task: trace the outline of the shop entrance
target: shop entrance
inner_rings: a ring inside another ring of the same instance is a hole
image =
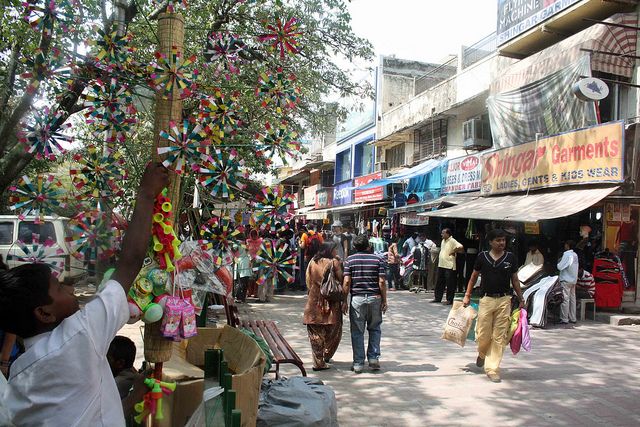
[[[637,290],[639,250],[638,243],[640,236],[640,231],[638,225],[640,221],[640,205],[621,202],[613,201],[606,203],[605,209],[606,213],[605,247],[611,249],[619,258],[624,271],[625,279],[624,289],[622,301],[623,305],[635,304],[637,300],[638,296]]]

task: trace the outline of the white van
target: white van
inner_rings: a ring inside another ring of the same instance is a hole
[[[86,274],[86,268],[83,262],[71,256],[65,238],[67,234],[69,218],[45,216],[43,222],[36,224],[34,216],[26,217],[22,220],[16,215],[0,215],[0,254],[9,268],[24,264],[7,256],[11,255],[20,257],[25,255],[15,242],[20,240],[27,244],[32,243],[32,234],[39,234],[39,239],[42,244],[49,238],[64,251],[59,257],[64,261],[64,268],[58,279],[62,282],[69,283],[76,282]]]

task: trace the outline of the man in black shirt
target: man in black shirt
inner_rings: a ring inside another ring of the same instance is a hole
[[[476,331],[478,346],[478,357],[476,363],[477,367],[483,367],[487,375],[492,382],[500,382],[499,367],[507,341],[510,323],[511,300],[512,294],[511,285],[515,291],[520,301],[520,309],[524,306],[520,285],[517,275],[518,264],[514,255],[510,252],[505,251],[506,243],[506,233],[500,229],[493,229],[487,235],[491,249],[480,253],[477,258],[474,266],[474,270],[469,281],[463,302],[465,307],[469,305],[472,291],[479,275],[481,274],[480,300]]]

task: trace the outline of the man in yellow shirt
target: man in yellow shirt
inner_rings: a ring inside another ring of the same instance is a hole
[[[455,240],[452,236],[450,228],[444,228],[441,233],[442,241],[439,255],[438,274],[438,278],[435,291],[435,298],[430,302],[437,303],[441,302],[446,288],[446,298],[445,305],[452,305],[456,287],[456,254],[465,252],[462,244]]]

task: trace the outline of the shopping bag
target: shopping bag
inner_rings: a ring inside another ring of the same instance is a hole
[[[446,322],[443,333],[441,337],[442,339],[451,341],[463,347],[464,347],[468,333],[477,314],[476,310],[470,306],[465,307],[461,301],[454,301]]]
[[[531,340],[529,331],[529,327],[527,317],[527,312],[525,309],[521,309],[520,320],[521,327],[522,333],[522,341],[521,348],[529,353],[531,350]]]

